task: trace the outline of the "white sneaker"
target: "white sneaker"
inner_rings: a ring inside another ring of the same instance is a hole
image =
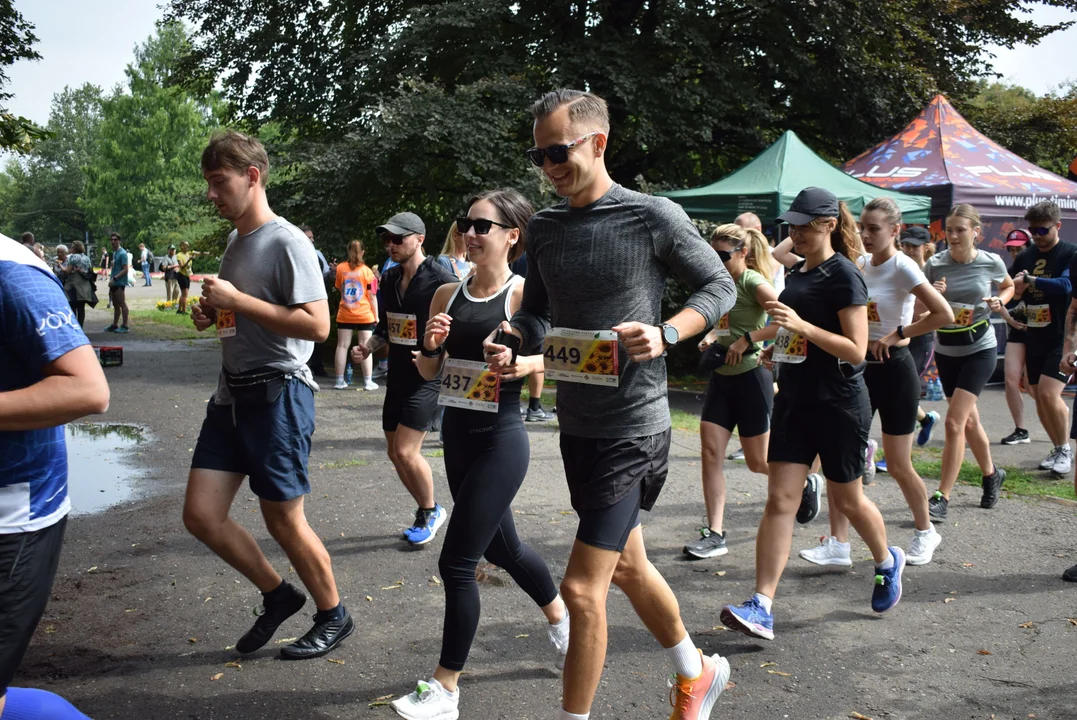
[[[878,447],[877,443],[874,439],[869,439],[865,454],[865,469],[863,477],[863,483],[867,484],[873,481],[876,473],[875,457]]]
[[[548,624],[547,629],[547,637],[558,653],[555,663],[558,670],[563,670],[568,650],[569,640],[570,622],[568,612],[566,608],[564,617],[560,623],[556,624]]]
[[[1041,470],[1052,470],[1058,457],[1060,451],[1060,447],[1055,447],[1050,452],[1048,456],[1039,464],[1038,468]]]
[[[400,716],[409,720],[457,720],[459,716],[458,704],[459,700],[459,690],[455,693],[450,693],[436,680],[432,678],[428,681],[420,681],[412,693],[391,702],[390,706]]]
[[[348,385],[344,379],[338,377],[334,386],[334,390],[344,390],[348,389]]]
[[[815,564],[827,566],[825,565],[851,566],[851,545],[847,543],[843,544],[838,542],[834,537],[822,536],[817,547],[801,550],[799,553],[800,557]]]
[[[931,529],[925,532],[915,531],[914,536],[906,553],[906,562],[911,565],[923,565],[929,563],[933,557],[933,553],[942,541],[941,536],[932,525]]]
[[[1051,469],[1054,474],[1062,476],[1068,476],[1072,469],[1072,450],[1068,442],[1066,445],[1060,446],[1056,449],[1057,451],[1056,457]]]
[[[363,389],[366,391],[375,391],[379,389],[379,385],[375,383],[372,379],[368,379],[364,381]]]

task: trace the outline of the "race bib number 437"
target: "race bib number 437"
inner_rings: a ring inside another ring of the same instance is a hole
[[[619,386],[618,359],[618,337],[614,331],[592,331],[561,328],[553,328],[545,337],[544,363],[546,376],[555,380],[615,387]]]
[[[417,346],[417,318],[414,314],[386,313],[388,328],[389,341],[394,344],[413,346]]]
[[[450,359],[444,363],[438,401],[439,405],[489,412],[498,412],[500,387],[500,377],[489,370],[489,366],[481,362]]]

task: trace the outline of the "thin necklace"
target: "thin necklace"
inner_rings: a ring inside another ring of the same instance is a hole
[[[469,298],[473,301],[486,303],[499,295],[504,286],[513,275],[512,271],[510,270],[506,278],[491,295],[483,297],[475,297],[470,291],[467,286],[468,284],[466,280],[464,289]]]

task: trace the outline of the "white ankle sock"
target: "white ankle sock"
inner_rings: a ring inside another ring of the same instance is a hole
[[[343,383],[344,381],[344,376],[342,375],[337,375],[336,377],[337,383]]]
[[[926,530],[915,530],[915,535],[921,537],[925,537],[930,535],[935,532],[935,528],[933,523],[929,523],[929,528]]]
[[[589,713],[581,714],[574,714],[562,709],[561,711],[560,720],[589,720]]]
[[[895,563],[895,559],[892,552],[888,551],[888,555],[886,560],[881,563],[877,564],[876,567],[881,570],[887,570],[893,568]]]
[[[687,678],[697,678],[702,673],[703,669],[701,655],[688,634],[676,645],[665,650],[672,659],[676,673]]]
[[[763,608],[766,612],[771,613],[772,611],[772,599],[760,593],[755,593],[753,597]]]
[[[441,692],[451,699],[455,700],[457,698],[459,690],[454,691],[450,691],[446,688],[438,681],[434,678],[430,678],[429,684],[436,686]]]
[[[848,551],[851,549],[850,542],[843,542],[839,541],[835,536],[831,536],[835,545],[843,550]]]

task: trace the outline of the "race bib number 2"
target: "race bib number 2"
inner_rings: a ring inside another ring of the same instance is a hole
[[[773,361],[778,363],[799,364],[806,361],[808,349],[806,339],[781,327],[774,342]]]
[[[499,407],[500,377],[489,370],[489,365],[481,362],[450,359],[444,363],[438,401],[439,405],[496,413]]]
[[[615,387],[619,386],[618,359],[618,335],[612,331],[592,331],[561,328],[553,328],[545,337],[544,365],[546,376],[555,380]]]
[[[388,329],[389,341],[394,344],[413,346],[417,346],[417,318],[414,314],[386,313]]]

